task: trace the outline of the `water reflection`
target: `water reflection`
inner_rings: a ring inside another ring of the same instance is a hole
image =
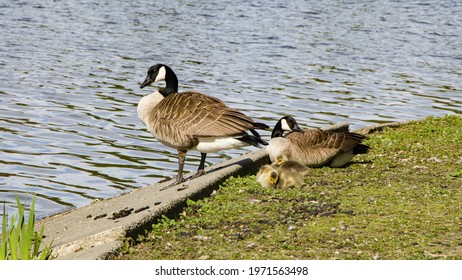
[[[0,3],[0,27],[3,31],[0,43],[0,162],[0,200],[5,200],[9,210],[14,209],[15,193],[25,199],[27,193],[36,192],[38,217],[89,204],[93,199],[110,197],[175,175],[177,166],[176,151],[166,148],[153,139],[136,115],[136,104],[147,91],[138,89],[148,67],[156,63],[169,63],[179,77],[181,90],[196,89],[224,100],[231,106],[242,109],[257,120],[273,125],[283,114],[295,115],[301,124],[316,127],[348,120],[353,128],[378,123],[415,119],[427,116],[461,112],[462,98],[461,77],[462,41],[461,2],[448,0],[428,3],[392,1],[282,1],[251,1],[237,5],[221,1],[206,3],[198,1],[169,1],[158,7],[142,0],[136,1],[97,2],[84,0],[66,2],[32,1]],[[248,148],[209,155],[207,164],[213,164],[252,150]],[[200,156],[192,151],[187,158],[186,171],[195,171]]]

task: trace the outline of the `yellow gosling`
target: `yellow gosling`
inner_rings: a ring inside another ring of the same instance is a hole
[[[276,188],[278,181],[279,176],[277,171],[270,165],[263,165],[259,170],[256,176],[256,179],[263,187]]]

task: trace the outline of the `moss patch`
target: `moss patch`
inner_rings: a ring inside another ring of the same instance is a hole
[[[214,195],[196,202],[190,201],[178,219],[164,218],[160,223],[153,225],[153,230],[135,241],[131,239],[115,259],[462,259],[462,118],[457,116],[447,116],[442,118],[429,117],[422,121],[407,123],[399,128],[387,129],[379,133],[372,134],[366,142],[371,148],[370,154],[357,156],[349,166],[339,169],[323,168],[311,169],[302,188],[283,190],[262,188],[255,180],[253,175],[240,178],[229,178]]]

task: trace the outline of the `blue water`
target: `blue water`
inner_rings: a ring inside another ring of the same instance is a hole
[[[454,0],[432,1],[340,1],[334,0],[312,1],[249,1],[237,4],[232,1],[85,1],[24,1],[0,1],[0,201],[5,201],[9,212],[15,209],[15,195],[28,202],[31,193],[37,193],[37,214],[39,218],[91,203],[94,199],[111,197],[174,176],[177,168],[176,151],[162,145],[150,135],[136,115],[136,105],[140,98],[157,87],[139,89],[149,66],[158,63],[167,63],[176,72],[180,81],[180,90],[197,90],[223,99],[226,103],[271,126],[282,116],[288,114],[295,116],[301,125],[319,127],[347,120],[353,129],[379,123],[417,119],[432,115],[437,116],[462,112],[462,2]],[[208,155],[207,165],[214,164],[256,149],[248,148]],[[199,154],[190,152],[185,169],[192,172],[197,169]],[[269,131],[262,134],[269,139]]]

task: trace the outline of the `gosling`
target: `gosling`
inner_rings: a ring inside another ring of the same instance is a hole
[[[293,172],[298,173],[303,177],[308,173],[309,169],[308,167],[295,160],[289,160],[287,156],[283,154],[277,156],[276,160],[270,165],[277,170],[281,169],[282,170],[292,171]]]
[[[278,183],[279,175],[277,171],[270,165],[263,165],[259,170],[256,176],[256,180],[264,187],[272,188],[276,188]]]
[[[293,187],[299,188],[303,186],[303,177],[300,173],[288,170],[280,169],[279,168],[278,173],[279,176],[277,184],[277,188],[282,189]]]

